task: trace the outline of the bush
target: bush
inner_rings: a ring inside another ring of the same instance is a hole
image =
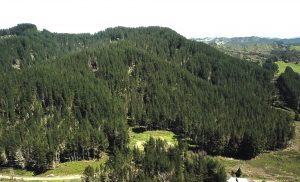
[[[235,174],[237,178],[238,176],[238,178],[242,176],[242,172],[240,168],[236,171],[236,173]]]

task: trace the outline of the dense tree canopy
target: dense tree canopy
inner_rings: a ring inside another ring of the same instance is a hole
[[[180,137],[189,138],[191,143],[197,146],[197,150],[204,150],[210,154],[225,155],[246,158],[250,158],[265,150],[281,148],[286,145],[292,134],[291,118],[284,112],[273,109],[269,104],[275,89],[271,81],[274,74],[274,68],[242,61],[224,54],[207,45],[186,39],[170,29],[158,27],[138,28],[128,28],[120,27],[108,29],[93,35],[85,34],[76,35],[51,33],[45,30],[39,31],[31,25],[20,25],[14,28],[1,31],[0,44],[0,126],[0,164],[5,165],[32,168],[41,172],[51,167],[54,162],[98,158],[102,152],[108,150],[113,151],[124,150],[128,143],[128,126],[143,125],[150,129],[168,129],[173,131]]]
[[[112,157],[105,167],[96,171],[95,177],[96,181],[133,181],[137,182],[152,181],[161,181],[188,182],[192,181],[203,182],[225,182],[227,177],[223,166],[217,161],[200,153],[194,153],[186,151],[186,148],[181,147],[184,145],[174,146],[168,146],[166,142],[161,140],[156,140],[152,138],[145,144],[144,152],[136,148],[131,153],[130,151],[124,152],[117,151]]]
[[[280,93],[287,106],[293,109],[298,112],[300,112],[300,76],[298,73],[294,72],[292,68],[288,67],[287,67],[284,73],[280,75],[280,76],[277,81],[277,84],[280,91]]]

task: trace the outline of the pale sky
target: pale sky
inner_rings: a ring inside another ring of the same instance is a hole
[[[171,28],[188,38],[195,37],[226,37],[249,36],[278,37],[284,38],[293,37],[300,37],[300,0],[105,0],[5,0],[1,0],[0,7],[0,29],[8,28],[16,25],[19,23],[32,23],[37,25],[38,29],[46,29],[52,32],[77,33],[81,33],[85,32],[94,33],[109,27],[122,26],[130,27],[149,26],[162,26]]]

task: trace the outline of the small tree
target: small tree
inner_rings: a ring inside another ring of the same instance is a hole
[[[83,181],[87,182],[91,182],[94,181],[94,168],[89,165],[89,166],[86,167],[83,173]]]
[[[238,178],[241,177],[242,173],[241,169],[239,168],[236,172],[235,174],[237,178],[238,176]]]

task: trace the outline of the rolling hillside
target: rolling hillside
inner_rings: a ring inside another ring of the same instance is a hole
[[[208,44],[232,56],[249,61],[254,62],[258,62],[260,63],[268,60],[275,61],[295,62],[299,62],[300,58],[300,53],[298,47],[300,44],[300,38],[286,39],[273,38],[251,37],[236,37],[232,38],[196,38],[192,40],[203,42]]]
[[[195,146],[195,151],[204,151],[213,155],[222,155],[247,159],[254,157],[265,150],[274,150],[286,147],[293,133],[292,118],[287,114],[271,107],[271,99],[275,91],[272,81],[275,70],[229,56],[206,44],[189,40],[169,28],[155,27],[128,28],[122,27],[110,28],[92,35],[88,34],[66,34],[52,33],[46,30],[38,31],[34,25],[23,24],[6,30],[1,30],[0,49],[0,126],[0,165],[31,169],[40,174],[54,167],[56,163],[81,160],[98,159],[104,152],[113,153],[116,158],[121,150],[126,154],[129,141],[128,127],[139,125],[149,130],[170,130],[180,138],[188,138],[189,144]],[[208,164],[212,161],[204,159],[204,163]],[[198,154],[190,157],[197,158]]]

